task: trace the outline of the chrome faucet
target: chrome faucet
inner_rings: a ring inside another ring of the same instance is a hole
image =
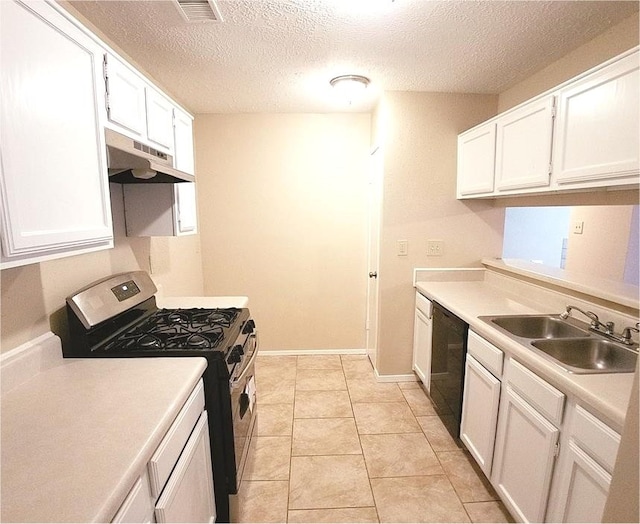
[[[640,322],[636,323],[635,327],[625,327],[620,335],[616,334],[614,330],[615,326],[614,322],[601,322],[597,314],[591,311],[586,311],[572,305],[568,305],[563,313],[560,314],[560,318],[564,320],[568,319],[572,310],[575,310],[581,313],[590,319],[590,330],[605,336],[610,339],[624,344],[628,346],[634,346],[635,344],[632,339],[631,332],[634,331],[640,333]]]
[[[564,312],[560,314],[560,318],[565,320],[569,318],[571,310],[575,310],[581,313],[590,319],[590,326],[595,330],[602,331],[602,327],[605,333],[612,334],[614,327],[614,323],[610,322],[603,324],[596,313],[589,311],[585,311],[575,306],[568,305]]]

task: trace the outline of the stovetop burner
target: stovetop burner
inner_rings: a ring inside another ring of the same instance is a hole
[[[102,350],[106,352],[134,351],[193,350],[216,350],[224,339],[225,329],[230,328],[238,317],[240,310],[235,308],[217,309],[194,309],[163,309],[157,310],[137,324],[119,335],[105,345]]]

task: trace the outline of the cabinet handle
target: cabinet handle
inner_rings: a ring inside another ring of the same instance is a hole
[[[369,278],[376,278],[377,280],[377,272],[369,272]]]

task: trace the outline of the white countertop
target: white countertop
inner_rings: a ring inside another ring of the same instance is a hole
[[[483,281],[450,281],[448,282],[416,282],[415,288],[429,298],[433,299],[468,323],[470,328],[524,364],[563,392],[579,398],[581,402],[605,416],[619,432],[623,426],[632,387],[633,373],[601,374],[573,374],[564,370],[538,354],[513,340],[477,317],[487,315],[558,313],[559,311],[541,301],[537,302],[538,297],[533,289],[529,295],[512,293]]]
[[[31,379],[2,395],[1,462],[1,507],[0,520],[4,522],[109,522],[135,482],[206,368],[206,360],[201,358],[104,359],[65,359],[63,363],[36,375]]]

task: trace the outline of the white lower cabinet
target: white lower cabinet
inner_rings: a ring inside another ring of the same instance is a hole
[[[620,442],[620,435],[596,416],[580,405],[575,397],[567,399],[563,393],[515,360],[507,359],[503,370],[503,352],[470,329],[466,361],[460,438],[492,484],[514,518],[522,522],[601,522]]]
[[[602,517],[611,481],[611,477],[621,436],[580,406],[570,406],[567,427],[562,440],[562,446],[546,519],[547,522],[600,522]]]
[[[487,477],[490,477],[493,458],[501,385],[500,380],[487,371],[472,355],[468,354],[466,359],[465,370],[464,389],[460,436],[469,451]]]
[[[412,367],[415,372],[423,383],[428,391],[430,390],[430,378],[432,343],[432,303],[422,295],[416,292],[416,303],[414,323],[413,360]]]
[[[564,402],[564,395],[553,387],[513,360],[508,360],[507,365],[506,376],[506,385],[502,393],[499,415],[494,461],[491,478],[492,483],[505,504],[517,520],[525,522],[542,522],[545,516],[560,432],[558,426],[562,420],[556,420],[554,424],[541,413],[562,415],[561,406]]]
[[[209,430],[207,413],[204,409],[204,384],[200,380],[150,460],[147,468],[133,486],[112,522],[179,522],[210,523],[215,522],[216,514],[209,436]]]
[[[173,522],[215,522],[216,514],[213,493],[213,486],[207,413],[204,411],[168,481],[160,498],[157,502],[155,510],[156,521],[160,523]]]

